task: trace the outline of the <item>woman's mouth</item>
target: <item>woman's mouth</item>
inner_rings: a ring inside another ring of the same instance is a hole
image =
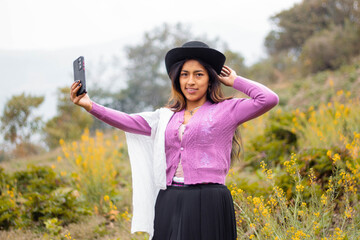
[[[186,88],[186,90],[189,94],[193,94],[198,90],[196,89],[190,88]]]

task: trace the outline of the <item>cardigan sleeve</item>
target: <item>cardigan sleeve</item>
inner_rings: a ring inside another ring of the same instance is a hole
[[[100,105],[92,101],[92,109],[88,112],[100,120],[112,126],[120,129],[126,132],[143,135],[150,136],[151,134],[151,128],[145,119],[139,115],[135,114],[129,114],[109,108]]]
[[[277,105],[279,101],[278,95],[270,89],[260,83],[238,76],[234,82],[233,88],[244,93],[251,98],[241,98],[233,99],[232,111],[232,115],[237,125],[241,124],[247,121],[257,117],[265,113]]]

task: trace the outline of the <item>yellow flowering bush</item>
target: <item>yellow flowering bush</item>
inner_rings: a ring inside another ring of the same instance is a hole
[[[360,239],[359,224],[360,207],[359,209],[360,198],[357,192],[357,187],[359,183],[352,173],[343,169],[339,169],[334,165],[333,175],[330,178],[326,187],[319,193],[319,187],[313,169],[309,171],[307,181],[301,176],[296,154],[291,154],[291,160],[284,164],[286,171],[294,182],[295,190],[294,194],[288,198],[282,188],[276,185],[276,177],[271,171],[272,177],[269,177],[269,170],[264,162],[259,163],[264,175],[263,179],[273,186],[273,191],[269,194],[258,196],[253,196],[238,188],[236,183],[232,182],[229,186],[233,197],[236,211],[239,239],[291,239],[295,240],[306,239]],[[307,195],[311,197],[304,197]]]
[[[297,109],[291,112],[284,112],[278,109],[272,117],[268,118],[269,126],[263,125],[259,129],[258,134],[265,134],[266,137],[255,136],[245,148],[250,150],[247,161],[251,160],[252,164],[245,164],[244,168],[260,162],[258,172],[254,166],[255,173],[251,182],[246,184],[238,178],[236,172],[233,168],[228,179],[236,210],[238,235],[240,239],[360,239],[360,198],[359,194],[360,178],[360,159],[359,155],[360,145],[360,102],[358,98],[351,99],[351,94],[340,90],[335,95],[329,103],[310,108],[304,111]],[[286,150],[290,149],[285,137],[287,130],[296,136],[295,144],[292,152],[287,154],[280,149],[281,156],[271,153],[279,146],[276,142],[282,140]],[[272,187],[258,188],[254,191],[249,186],[254,184]],[[255,130],[251,123],[246,124],[245,135],[247,130]],[[253,155],[252,150],[261,150],[261,154]],[[255,121],[254,126],[260,126]],[[284,135],[278,135],[280,130]],[[276,143],[271,145],[271,140]]]
[[[89,203],[95,204],[94,209],[94,213],[104,213],[110,220],[114,220],[117,213],[117,207],[113,204],[112,199],[117,197],[119,189],[119,181],[118,179],[120,175],[120,163],[122,160],[122,152],[123,146],[117,135],[113,135],[104,139],[104,135],[101,131],[96,131],[95,137],[90,137],[88,128],[87,130],[86,128],[79,142],[66,143],[62,140],[60,140],[63,156],[58,158],[58,161],[66,161],[71,164],[73,171],[70,175],[76,187],[82,192]],[[64,176],[69,175],[63,171],[59,175]]]

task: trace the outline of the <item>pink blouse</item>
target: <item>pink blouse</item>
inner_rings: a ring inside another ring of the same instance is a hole
[[[182,138],[179,138],[179,129],[184,121],[184,110],[174,113],[167,125],[165,135],[166,171],[167,185],[171,185],[176,172],[181,173],[179,165],[181,158],[181,165],[183,169],[184,184],[194,184],[206,182],[224,184],[226,176],[230,167],[232,143],[232,139],[237,126],[247,121],[257,117],[265,113],[277,105],[279,101],[278,95],[265,86],[257,82],[241,77],[237,77],[234,82],[234,88],[250,97],[251,98],[235,98],[216,103],[208,101],[203,104],[192,117],[186,125]],[[148,123],[141,116],[134,114],[128,114],[101,106],[93,102],[93,106],[90,113],[101,120],[113,126],[128,132],[150,136],[152,130]]]

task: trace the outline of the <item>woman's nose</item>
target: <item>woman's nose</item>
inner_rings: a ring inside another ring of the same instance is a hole
[[[192,75],[190,75],[188,80],[188,84],[194,84],[195,83],[194,78],[194,76]]]

